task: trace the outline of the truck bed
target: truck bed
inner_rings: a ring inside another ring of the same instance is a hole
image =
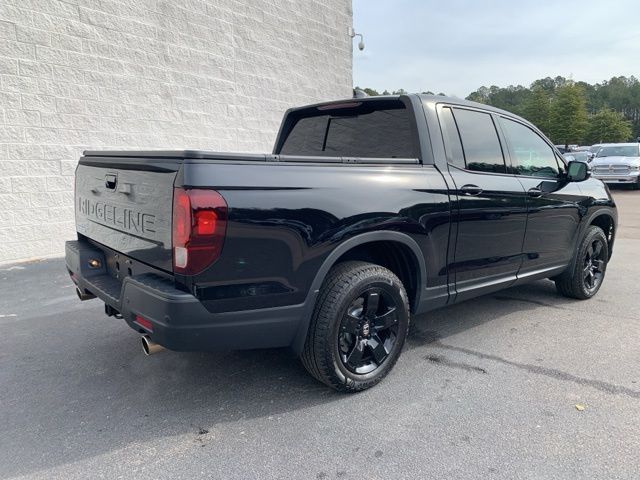
[[[303,163],[348,163],[371,164],[419,164],[418,158],[386,158],[330,156],[293,155],[223,152],[200,150],[107,150],[103,151],[84,151],[83,160],[96,164],[100,163],[100,159],[112,159],[116,158],[127,159],[132,159],[134,163],[139,164],[147,163],[151,164],[155,161],[171,161],[196,160],[215,161],[227,163],[244,162],[280,162]]]

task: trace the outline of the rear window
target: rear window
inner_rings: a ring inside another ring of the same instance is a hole
[[[415,139],[410,111],[398,100],[388,102],[354,102],[345,107],[326,111],[315,108],[300,112],[298,118],[293,119],[293,124],[278,153],[288,155],[343,157],[398,158],[417,158]]]

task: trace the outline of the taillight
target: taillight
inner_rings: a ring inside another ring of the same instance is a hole
[[[200,272],[217,260],[221,253],[225,237],[227,218],[227,205],[223,197],[217,191],[211,190],[174,188],[172,233],[173,249],[173,272],[188,275],[193,275]]]

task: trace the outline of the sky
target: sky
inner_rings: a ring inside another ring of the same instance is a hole
[[[353,68],[354,86],[374,88],[378,91],[404,89],[410,92],[432,91],[463,98],[481,86],[529,85],[538,78],[561,76],[591,83],[622,75],[640,77],[640,3],[636,0],[595,1],[591,0],[510,0],[353,0],[353,23],[355,32],[364,34],[365,50],[357,49],[358,38],[354,39]]]

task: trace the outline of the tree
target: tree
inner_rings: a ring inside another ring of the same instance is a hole
[[[359,90],[365,93],[369,96],[377,96],[381,95],[374,89],[368,87],[362,88],[358,86],[357,86],[355,87],[354,88],[354,92],[358,90]]]
[[[528,88],[521,85],[501,87],[494,85],[488,87],[482,86],[468,95],[467,99],[504,109],[529,119],[550,137],[558,132],[559,125],[553,122],[552,118],[560,107],[555,104],[566,96],[565,86],[571,87],[582,91],[586,104],[587,115],[594,115],[604,109],[609,109],[622,115],[631,125],[633,138],[640,137],[640,81],[635,77],[618,76],[598,83],[591,84],[581,81],[573,81],[562,76],[548,77],[533,81]],[[544,119],[544,93],[548,97],[549,113],[547,123]],[[373,96],[379,91],[364,87],[364,91]],[[384,90],[382,95],[390,95],[390,91]],[[403,88],[393,93],[404,93]],[[578,123],[586,119],[580,113],[581,119]],[[556,138],[560,143],[565,140]]]
[[[530,94],[522,109],[522,115],[548,136],[549,134],[551,102],[550,96],[544,88],[540,86],[534,86],[532,89]]]
[[[498,107],[532,119],[534,124],[538,124],[532,113],[530,104],[540,100],[531,98],[537,89],[541,89],[547,94],[551,105],[555,104],[559,95],[567,85],[572,85],[582,90],[585,96],[587,113],[594,114],[605,108],[610,109],[623,115],[624,119],[630,121],[633,133],[632,138],[640,137],[640,81],[634,76],[627,77],[621,76],[612,78],[599,83],[591,84],[581,81],[573,82],[565,77],[559,76],[553,77],[549,76],[535,81],[528,88],[517,86],[500,87],[494,86],[488,87],[482,86],[470,94],[467,99]],[[543,126],[539,125],[544,132],[549,133]]]
[[[486,86],[482,86],[477,90],[473,92],[466,97],[467,100],[474,101],[479,103],[490,104],[489,90]]]
[[[573,143],[581,143],[585,134],[588,121],[587,114],[585,92],[577,85],[572,82],[568,82],[556,89],[556,95],[551,107],[549,131],[552,141],[557,144],[567,145]]]
[[[603,109],[598,112],[589,118],[589,124],[586,131],[585,140],[587,144],[624,142],[630,139],[632,135],[631,122],[625,120],[622,114],[609,109]]]
[[[511,85],[505,88],[492,85],[490,88],[482,87],[470,94],[466,99],[486,104],[510,111],[517,114],[521,114],[522,106],[530,94],[530,90],[520,85],[516,86]]]

